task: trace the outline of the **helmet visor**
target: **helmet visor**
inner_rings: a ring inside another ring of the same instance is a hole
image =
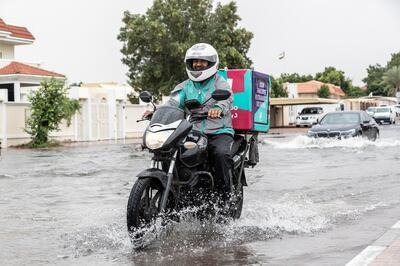
[[[191,71],[196,71],[194,72],[198,71],[200,72],[208,69],[214,66],[215,64],[215,62],[212,62],[207,60],[205,61],[208,61],[208,66],[203,69],[194,69],[193,66],[193,61],[196,60],[203,60],[205,59],[196,58],[194,59],[187,59],[186,62],[186,68]]]
[[[197,59],[204,60],[210,62],[214,62],[214,64],[217,60],[217,56],[215,55],[206,56],[202,55],[190,55],[186,57],[186,60],[192,60]]]

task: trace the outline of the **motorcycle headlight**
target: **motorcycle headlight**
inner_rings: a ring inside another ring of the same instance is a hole
[[[356,131],[355,129],[350,129],[352,130],[343,131],[342,130],[341,135],[346,135],[346,136],[350,135],[354,135]]]
[[[147,131],[145,139],[145,143],[146,147],[152,150],[156,149],[161,148],[166,141],[171,135],[174,131],[175,130],[164,130],[166,131],[153,132]]]

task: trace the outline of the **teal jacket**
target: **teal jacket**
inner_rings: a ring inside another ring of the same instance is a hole
[[[199,121],[193,125],[193,129],[206,134],[228,134],[233,135],[234,131],[232,127],[231,108],[233,101],[233,96],[231,88],[227,81],[217,74],[216,75],[203,82],[194,82],[189,79],[177,85],[171,93],[170,98],[165,105],[178,107],[182,109],[187,113],[184,106],[185,100],[196,99],[201,103],[202,103],[211,97],[212,92],[217,89],[228,90],[231,92],[231,96],[227,100],[221,101],[216,101],[212,99],[206,103],[204,109],[208,110],[212,108],[218,108],[222,109],[224,115],[220,118],[208,118],[207,120]]]

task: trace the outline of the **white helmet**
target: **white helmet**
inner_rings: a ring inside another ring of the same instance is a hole
[[[219,63],[219,59],[218,54],[214,47],[209,44],[205,43],[197,43],[187,50],[185,57],[186,70],[188,75],[191,80],[197,82],[205,80],[213,75],[217,72]],[[193,60],[198,59],[209,61],[208,68],[201,70],[197,70],[193,69]]]

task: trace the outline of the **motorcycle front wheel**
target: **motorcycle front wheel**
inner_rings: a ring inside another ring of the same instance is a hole
[[[241,183],[237,193],[234,196],[233,202],[232,204],[230,213],[232,218],[235,219],[239,219],[241,216],[243,205],[244,195],[243,186]]]
[[[156,218],[160,211],[161,200],[163,192],[163,188],[159,181],[155,179],[151,178],[143,178],[136,181],[131,191],[127,206],[127,224],[128,232],[131,233],[135,232],[137,229],[144,228],[150,225],[152,221]]]

